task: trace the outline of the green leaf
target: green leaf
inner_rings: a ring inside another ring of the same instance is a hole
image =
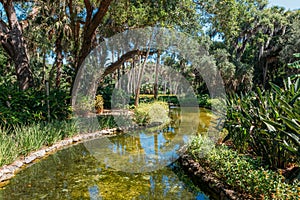
[[[285,117],[281,117],[284,122],[285,122],[288,127],[289,127],[297,133],[300,134],[300,126],[297,122],[296,119],[289,119]]]
[[[274,90],[279,94],[283,93],[282,92],[281,88],[275,84],[271,83],[269,83]]]
[[[274,127],[281,128],[282,128],[283,125],[279,123],[266,119],[262,119],[265,124],[268,124]]]
[[[272,131],[277,131],[275,127],[268,123],[264,121],[263,121],[266,126],[267,126],[268,130],[274,132]]]

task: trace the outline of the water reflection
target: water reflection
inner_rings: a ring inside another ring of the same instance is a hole
[[[35,164],[21,172],[2,190],[0,190],[0,198],[5,200],[36,199],[92,199],[90,200],[99,199],[196,199],[196,197],[205,197],[188,179],[184,180],[182,173],[176,169],[176,165],[169,166],[157,171],[149,173],[142,173],[136,174],[117,171],[109,167],[95,159],[89,153],[84,145],[77,145],[71,148],[65,149]]]
[[[154,171],[159,169],[174,162],[179,156],[178,150],[189,141],[190,137],[198,133],[202,133],[212,129],[215,120],[212,114],[205,110],[200,110],[200,113],[192,108],[185,108],[185,112],[179,109],[172,109],[170,113],[171,123],[162,129],[160,130],[153,130],[153,128],[126,133],[120,136],[108,138],[103,138],[85,142],[84,144],[91,154],[96,158],[112,168],[122,171],[135,173],[136,172]]]
[[[89,199],[93,200],[104,199],[202,199],[207,198],[180,170],[176,165],[165,162],[173,156],[178,156],[176,151],[180,146],[180,141],[185,141],[190,136],[191,132],[186,132],[185,121],[177,110],[171,112],[172,122],[161,130],[147,132],[147,131],[131,133],[123,136],[119,136],[89,141],[89,145],[81,144],[68,148],[58,152],[20,172],[4,189],[0,190],[0,199],[8,200],[33,199]],[[189,118],[198,117],[199,123],[204,123],[204,126],[199,126],[195,132],[202,132],[210,126],[212,115],[208,113],[206,114],[200,114],[203,118],[199,119],[199,115],[191,112]],[[152,165],[161,165],[159,169],[151,172],[147,170]],[[127,166],[134,169],[122,170]],[[142,173],[129,173],[139,171]]]

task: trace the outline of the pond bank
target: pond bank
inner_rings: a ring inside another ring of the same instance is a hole
[[[45,146],[40,149],[36,151],[32,152],[26,156],[19,157],[19,158],[12,163],[8,165],[5,165],[0,168],[0,188],[4,186],[8,183],[10,179],[14,177],[16,173],[38,160],[46,157],[68,146],[80,143],[90,139],[100,138],[100,137],[117,135],[116,134],[121,132],[121,130],[117,128],[112,128],[114,129],[109,129],[98,131],[93,133],[81,134],[76,135],[73,137],[64,139],[58,142],[57,142],[50,146]]]
[[[246,194],[242,194],[238,193],[233,190],[231,190],[229,186],[218,179],[213,175],[213,172],[210,172],[204,169],[201,165],[201,164],[194,160],[190,155],[186,154],[183,154],[178,160],[183,170],[184,170],[194,183],[196,185],[201,186],[202,189],[215,199],[226,200],[247,199],[249,198]]]

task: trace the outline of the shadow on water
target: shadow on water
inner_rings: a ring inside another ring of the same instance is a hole
[[[82,143],[62,150],[36,163],[17,174],[6,187],[0,190],[0,199],[8,200],[33,199],[88,199],[92,200],[105,199],[208,199],[208,197],[186,177],[176,162],[164,163],[164,159],[176,153],[180,146],[179,141],[184,140],[187,135],[183,134],[181,130],[182,120],[178,111],[174,110],[171,113],[172,120],[170,124],[162,129],[151,133],[143,131],[136,133],[125,134],[124,136],[116,136],[108,138],[109,142],[104,151],[95,149],[91,150],[91,144]],[[200,118],[199,127],[203,128],[202,132],[208,127],[211,120],[211,114],[201,111]],[[123,167],[127,166],[140,168],[143,165],[150,165],[151,163],[156,166],[162,164],[157,170],[142,170],[137,173],[137,169],[129,170]],[[89,141],[99,146],[99,144],[103,146],[101,139]],[[196,117],[197,115],[191,114],[190,117]],[[110,151],[111,155],[105,154]]]

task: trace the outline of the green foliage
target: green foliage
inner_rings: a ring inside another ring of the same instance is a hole
[[[108,115],[98,115],[94,117],[80,117],[76,119],[76,124],[79,130],[78,131],[78,132],[83,133],[90,133],[105,129],[110,128],[114,128],[118,127],[119,123],[118,125],[115,120],[116,116]]]
[[[273,168],[280,167],[284,167],[290,162],[299,161],[300,155],[300,80],[299,78],[293,82],[289,79],[285,82],[285,88],[281,88],[274,84],[271,84],[272,88],[271,90],[262,92],[258,87],[256,92],[252,92],[244,96],[232,95],[227,104],[228,104],[227,119],[225,124],[229,132],[229,136],[233,141],[237,149],[244,153],[249,147],[257,155],[262,157],[266,163],[268,165]]]
[[[199,107],[208,108],[212,107],[211,106],[210,98],[208,94],[199,94],[201,95],[197,95],[198,103],[199,103]]]
[[[14,131],[19,134],[14,135],[17,142],[17,144],[18,150],[21,155],[26,155],[30,152],[36,149],[38,149],[43,146],[44,140],[44,133],[42,129],[42,132],[39,124],[31,126],[25,127],[14,126]]]
[[[169,112],[169,108],[167,103],[165,102],[160,101],[156,101],[152,103],[143,103],[139,104],[139,106],[134,109],[134,115],[133,120],[139,125],[145,126],[154,123],[159,123],[164,124],[170,121],[168,116]]]
[[[118,125],[115,120],[115,118],[116,117],[112,116],[106,115],[108,116],[97,116],[98,124],[98,129],[96,130],[100,130],[110,128],[114,128],[118,127]]]
[[[8,130],[6,130],[3,128],[1,129],[0,130],[0,166],[9,163],[17,158],[18,154],[16,150],[16,146],[15,141],[12,136],[8,134]]]
[[[298,60],[292,63],[289,63],[288,65],[289,67],[298,71],[299,72],[294,74],[290,77],[293,79],[298,78],[296,77],[300,77],[300,60]],[[294,57],[299,59],[300,57],[300,53],[296,53],[295,55],[294,53]]]
[[[95,102],[91,97],[92,96],[86,95],[88,96],[82,95],[78,95],[76,101],[77,99],[76,106],[74,106],[74,110],[77,114],[82,115],[84,115],[88,113],[93,111]]]
[[[2,46],[0,46],[0,64],[1,70],[5,69],[6,66],[8,62],[7,63],[8,60],[5,54]]]
[[[255,160],[250,157],[240,155],[235,151],[229,149],[225,146],[221,146],[215,147],[211,144],[209,139],[202,136],[194,137],[188,148],[188,152],[203,166],[213,172],[216,177],[230,185],[235,190],[244,193],[250,194],[252,199],[296,199],[299,197],[300,187],[300,183],[295,181],[294,183],[290,184],[286,183],[283,176],[276,172],[259,167],[260,163],[260,160]],[[204,151],[207,153],[203,155],[203,150],[207,150],[207,144],[210,148],[210,151]]]
[[[294,62],[293,61],[294,59],[293,54],[298,53],[300,52],[300,43],[299,39],[300,35],[300,12],[299,10],[295,10],[294,12],[289,13],[288,18],[289,16],[290,26],[287,30],[287,32],[285,36],[283,38],[283,48],[280,53],[280,58],[286,63]]]
[[[120,0],[111,4],[110,8],[109,13],[110,20],[114,22],[114,27],[107,27],[108,30],[114,32],[110,29],[119,30],[124,30],[125,27],[139,27],[152,26],[159,23],[163,27],[175,27],[191,34],[195,34],[199,32],[200,28],[199,17],[196,13],[196,6],[193,1],[182,1],[174,0],[170,1],[156,0],[158,1],[141,0],[131,1],[129,2],[125,0]]]
[[[47,103],[49,100],[50,114],[50,120],[60,120],[64,119],[69,118],[71,112],[71,108],[69,102],[69,96],[66,91],[57,89],[50,90],[49,97],[44,90],[37,90],[31,89],[24,91],[19,91],[16,85],[0,84],[1,95],[0,96],[0,125],[6,125],[19,124],[23,123],[27,124],[33,122],[44,121],[48,119],[48,107]]]
[[[202,158],[208,154],[214,147],[215,149],[215,144],[211,139],[206,136],[200,135],[193,137],[190,142],[188,146],[188,151],[193,157],[198,158]]]
[[[115,88],[115,85],[114,84],[110,84],[104,83],[100,85],[99,86],[97,90],[97,94],[98,93],[103,96],[104,102],[104,107],[108,109],[111,108],[111,100],[113,92]],[[107,82],[111,81],[110,80],[109,77],[106,77],[104,81]]]
[[[75,121],[55,121],[51,123],[41,123],[33,124],[29,126],[19,125],[12,126],[10,129],[1,127],[0,132],[0,166],[11,163],[14,160],[21,155],[27,155],[28,153],[38,149],[45,145],[50,145],[54,143],[67,137],[70,137],[78,133],[77,126]]]
[[[121,89],[114,88],[113,94],[112,101],[109,102],[115,105],[110,105],[114,107],[112,108],[124,108],[124,106],[126,106],[130,100],[130,94],[129,94],[123,90]]]
[[[158,101],[162,101],[168,103],[168,104],[177,105],[177,106],[180,104],[178,99],[176,95],[165,95],[162,94],[158,95]],[[197,97],[198,103],[200,107],[208,108],[212,107],[211,106],[210,98],[208,94],[198,94]],[[152,95],[147,95],[143,94],[141,95],[140,96],[140,102],[145,103],[150,103],[154,101],[154,96]],[[191,99],[188,98],[184,98],[181,103],[184,105],[184,104],[189,105]],[[134,99],[132,97],[131,102],[133,104]]]

